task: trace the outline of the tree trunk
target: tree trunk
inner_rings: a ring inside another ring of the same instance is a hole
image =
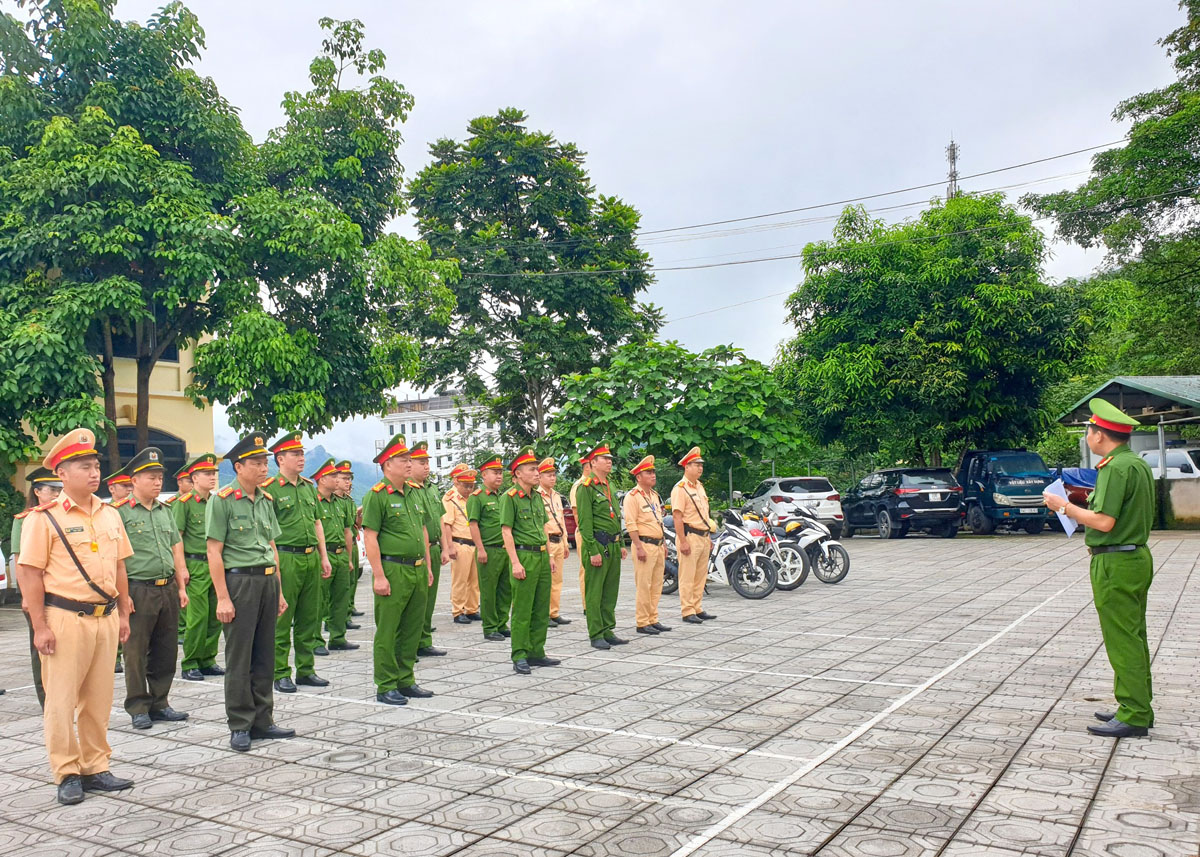
[[[107,433],[106,451],[109,473],[121,467],[118,441],[115,424],[116,418],[115,385],[115,364],[113,350],[112,329],[110,321],[106,315],[101,321],[104,352],[101,359],[102,371],[101,378],[104,397],[104,412],[113,427]]]
[[[943,467],[941,450],[939,446],[933,450],[930,455],[930,466],[937,468]]]

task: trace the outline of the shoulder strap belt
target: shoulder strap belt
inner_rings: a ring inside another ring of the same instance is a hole
[[[74,563],[78,571],[88,585],[107,602],[115,601],[117,596],[108,593],[100,587],[91,579],[67,540],[61,527],[53,515],[47,510],[43,510],[46,515],[71,559]]]

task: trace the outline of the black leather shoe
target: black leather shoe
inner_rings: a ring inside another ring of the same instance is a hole
[[[709,620],[713,620],[718,617],[703,610],[696,615],[702,620],[708,621]]]
[[[119,658],[115,661],[114,672],[116,674],[123,674],[124,672],[123,661]]]
[[[80,778],[82,789],[86,791],[116,792],[132,788],[135,782],[131,779],[117,777],[106,771],[91,775],[84,775]]]
[[[297,677],[295,684],[299,685],[315,687],[328,687],[331,682],[315,674],[308,675]]]
[[[640,634],[657,635],[661,632],[651,624],[646,626],[640,626],[635,630]]]
[[[274,685],[274,690],[285,693],[293,693],[297,692],[297,688],[290,677],[287,677],[275,680]]]
[[[191,669],[182,671],[182,679],[190,681],[204,681],[205,675],[198,669]]]
[[[377,693],[376,697],[377,701],[389,705],[400,706],[407,705],[407,698],[397,690],[390,690],[384,693]]]
[[[524,659],[513,662],[513,671],[522,675],[531,675],[532,671],[529,662]]]
[[[239,752],[247,752],[251,747],[251,740],[249,731],[240,730],[231,732],[230,744],[232,749]]]
[[[533,666],[544,667],[551,667],[560,665],[561,661],[558,659],[544,656],[542,657],[532,657],[527,659],[528,663]]]
[[[357,630],[361,629],[361,625],[352,621],[348,621],[345,626],[346,630]]]
[[[1116,718],[1116,712],[1101,712],[1099,711],[1094,713],[1094,717],[1101,722],[1106,723]],[[1155,725],[1153,719],[1150,724],[1149,728],[1154,728]]]
[[[250,737],[256,739],[286,739],[294,737],[296,733],[294,729],[280,727],[275,724],[271,724],[270,726],[264,729],[251,729],[249,733]]]
[[[628,641],[615,635],[605,637],[606,642],[611,646],[622,645],[629,643]]]
[[[1130,737],[1140,737],[1148,735],[1148,728],[1126,724],[1114,717],[1106,723],[1086,727],[1091,734],[1103,737],[1119,738]]]
[[[408,698],[430,698],[434,696],[433,692],[424,689],[415,684],[409,687],[397,689],[399,693]]]
[[[329,651],[327,647],[323,645],[319,645],[313,649],[313,654],[317,656],[329,656]]]
[[[473,621],[465,614],[461,614],[454,617],[453,622],[456,624],[464,624],[469,625]]]
[[[146,730],[152,728],[152,723],[150,715],[147,713],[139,713],[131,716],[132,728],[142,730]]]
[[[611,649],[611,645],[607,641],[602,638],[591,639],[590,644],[592,648],[603,650],[607,650]]]
[[[475,612],[467,614],[467,617],[472,621],[478,622],[482,621],[482,617],[480,613]]]
[[[344,641],[339,643],[330,643],[328,649],[336,651],[345,651],[356,650],[360,648],[359,644],[347,641]]]
[[[155,721],[178,722],[187,720],[189,717],[189,713],[179,712],[169,706],[159,711],[151,711],[149,714],[150,719]]]
[[[365,615],[363,611],[356,609],[352,609],[349,614],[353,617],[360,617]]]
[[[499,633],[506,638],[511,638],[511,631],[508,629],[502,629]]]
[[[703,620],[696,614],[690,614],[690,615],[683,617],[683,622],[691,624],[702,624]]]
[[[81,803],[84,799],[84,791],[82,786],[81,779],[78,775],[69,775],[62,780],[57,787],[57,799],[60,804],[65,805],[73,805]]]
[[[484,635],[484,639],[487,641],[503,641],[505,638],[503,634],[497,632],[493,632]]]
[[[657,623],[653,623],[653,627],[657,629],[660,633],[663,632],[667,632],[671,630],[671,626],[665,626],[664,624],[656,622]]]
[[[227,673],[222,667],[215,665],[200,668],[199,672],[206,676],[223,676]]]
[[[422,647],[417,650],[417,655],[421,657],[427,657],[444,656],[448,653],[446,651],[432,646]]]
[[[571,620],[560,616],[552,617],[551,620],[554,624],[559,625],[567,625],[571,624]]]

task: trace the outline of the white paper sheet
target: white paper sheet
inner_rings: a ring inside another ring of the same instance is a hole
[[[1071,518],[1070,518],[1060,511],[1056,513],[1066,535],[1069,539],[1077,529],[1079,525]],[[1060,478],[1044,489],[1044,493],[1052,494],[1065,500],[1069,499],[1063,482]]]

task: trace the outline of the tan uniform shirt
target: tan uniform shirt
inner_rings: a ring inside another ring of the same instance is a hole
[[[566,536],[563,501],[561,495],[552,489],[548,491],[539,485],[537,490],[545,508],[547,519],[544,529],[546,536],[558,535]]]
[[[83,578],[46,516],[46,511],[54,515],[76,556],[94,583],[115,598],[117,594],[117,563],[133,555],[133,551],[118,510],[93,495],[89,498],[89,505],[76,505],[66,494],[30,513],[24,520],[19,556],[21,564],[44,570],[44,591],[75,601],[97,603],[102,599]]]
[[[662,521],[664,512],[660,496],[654,490],[644,491],[640,488],[634,488],[625,494],[622,512],[627,532],[636,533],[641,537],[661,539],[663,535]]]
[[[443,497],[444,516],[442,520],[442,524],[449,524],[452,538],[472,539],[468,519],[466,512],[466,499],[461,496],[456,489],[452,488]]]
[[[711,529],[709,502],[702,483],[690,483],[685,479],[678,482],[671,492],[671,502],[673,518],[692,528],[706,531]]]

